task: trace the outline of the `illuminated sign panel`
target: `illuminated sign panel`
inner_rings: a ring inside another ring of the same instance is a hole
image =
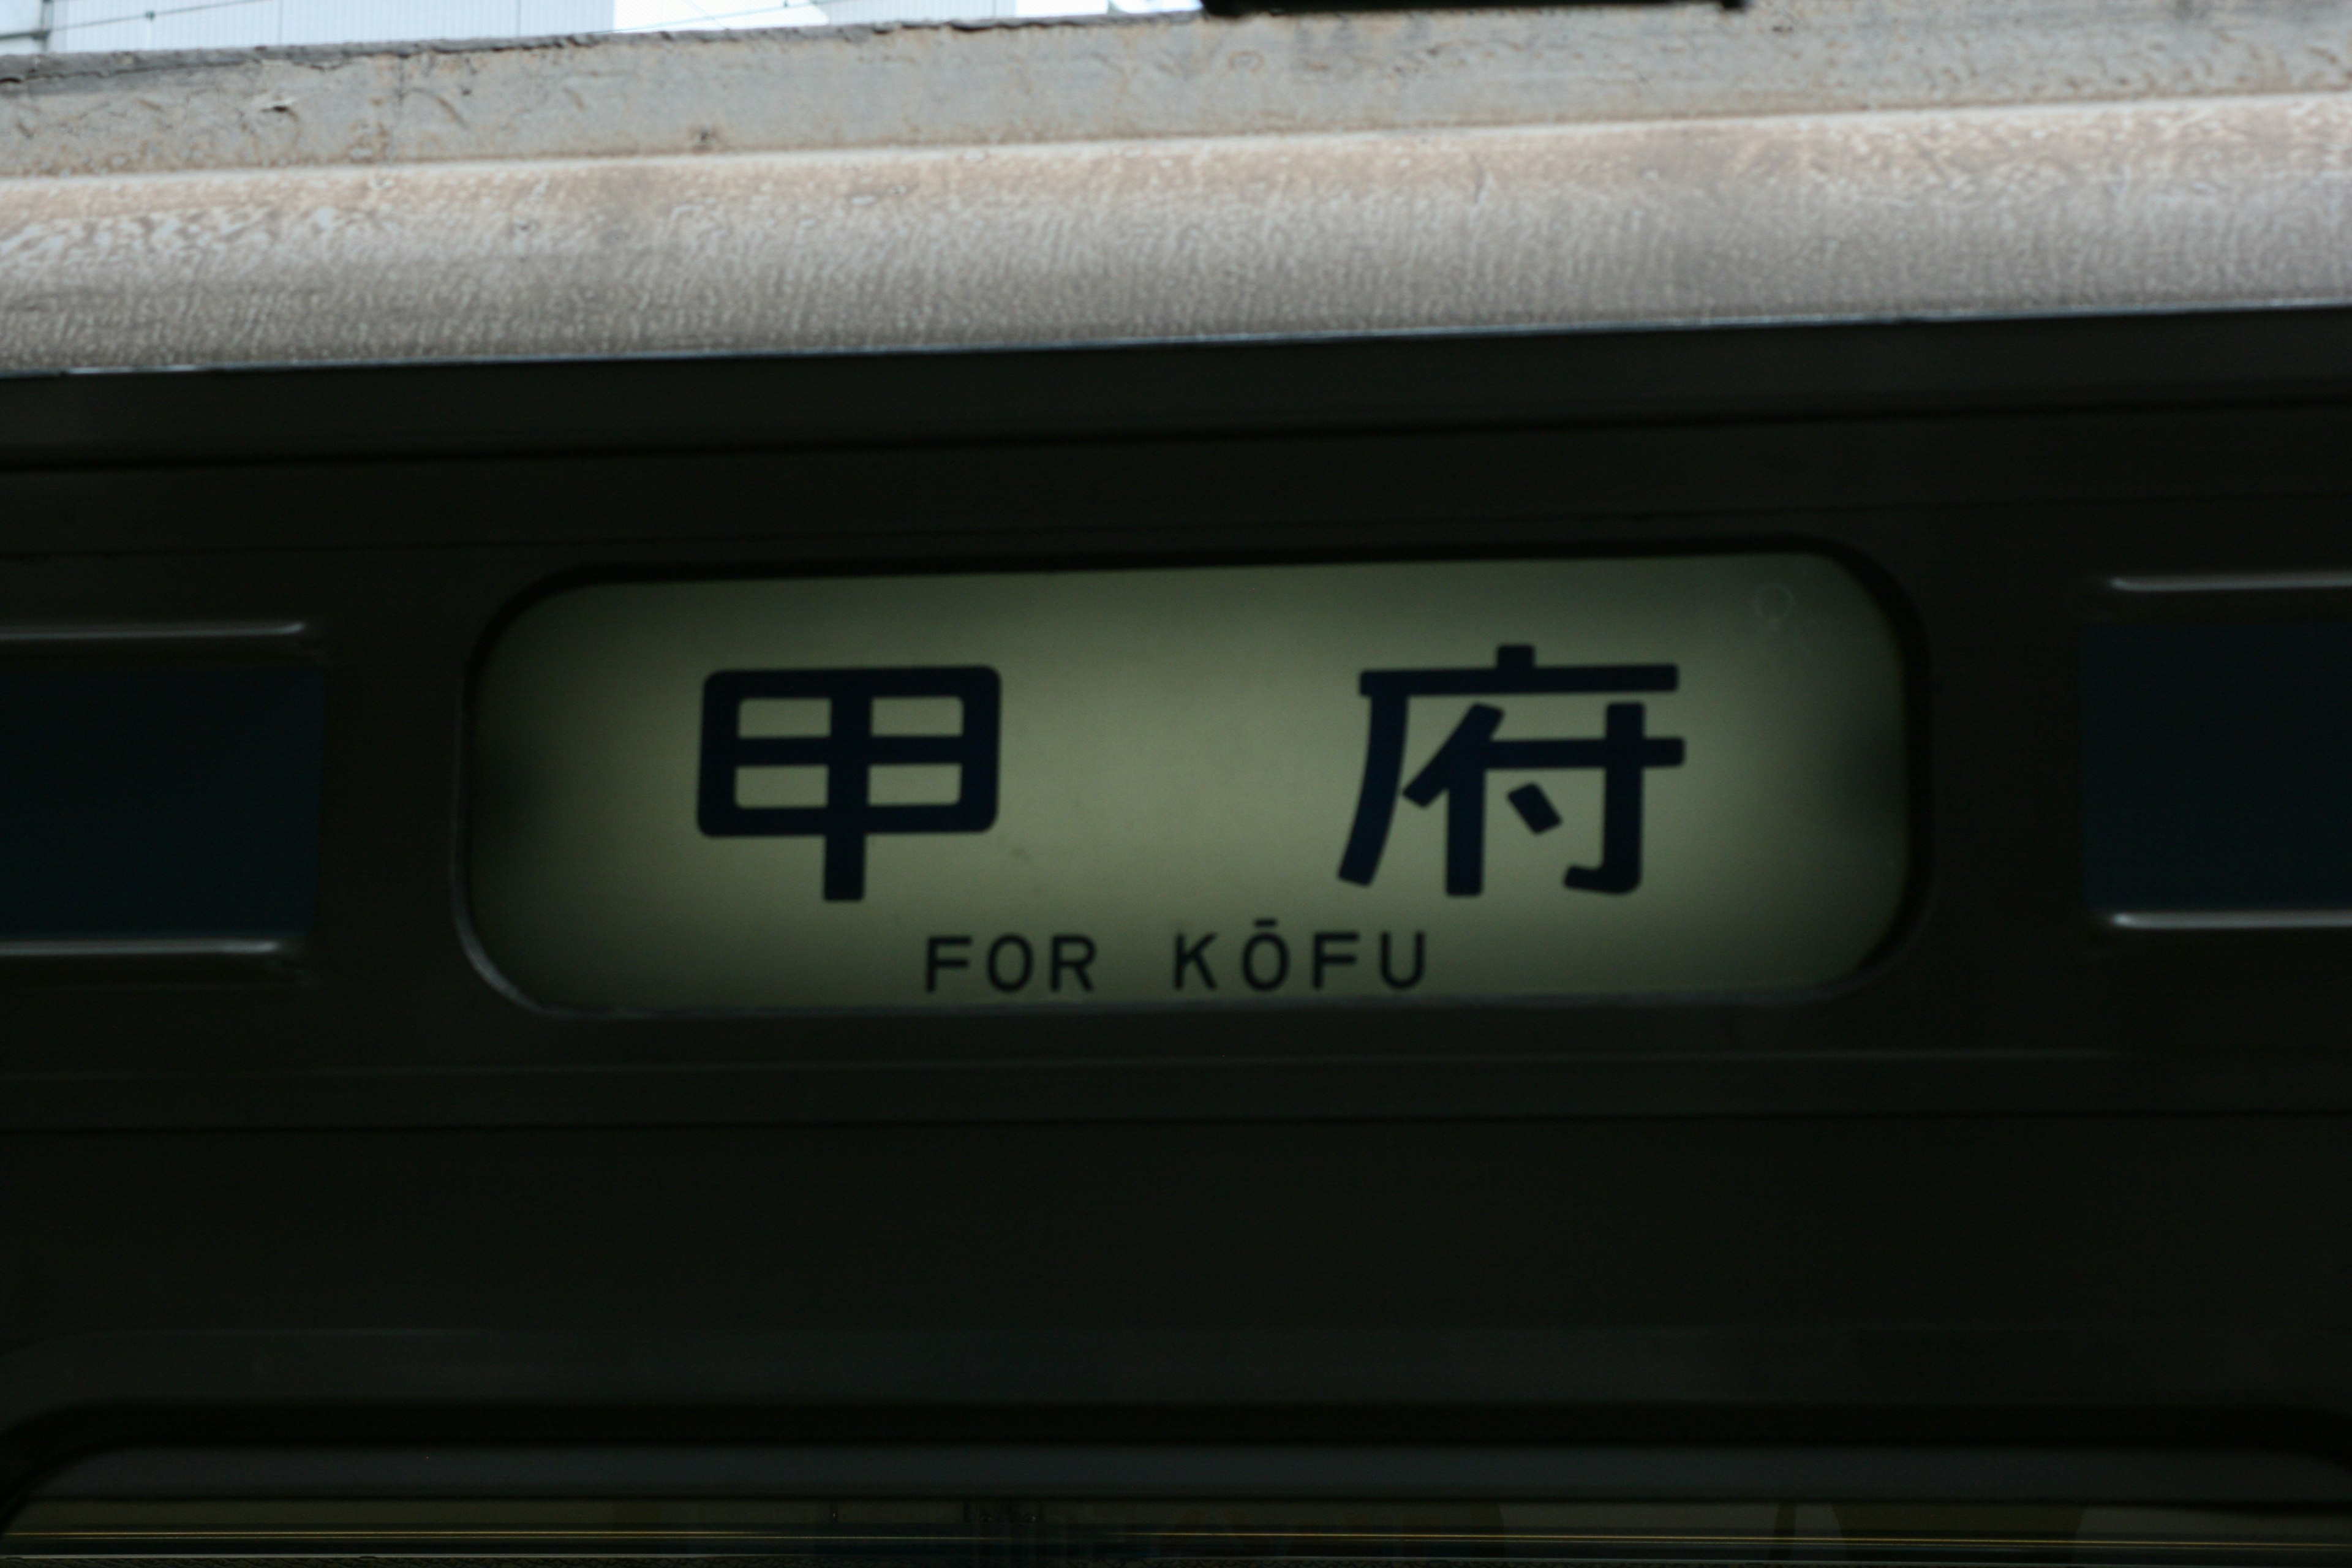
[[[1812,985],[1851,973],[1888,931],[1909,871],[1903,662],[1881,607],[1839,563],[1815,554],[1771,554],[636,583],[576,587],[530,606],[490,650],[476,696],[469,850],[470,911],[483,952],[512,985],[546,1005],[642,1009],[1227,1004],[1728,991]]]

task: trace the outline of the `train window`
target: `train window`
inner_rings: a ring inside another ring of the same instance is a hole
[[[681,1559],[815,1568],[931,1563],[1004,1563],[1061,1568],[1160,1563],[1233,1568],[1444,1563],[1672,1564],[2107,1565],[2340,1564],[2352,1540],[2352,1516],[2337,1511],[2039,1503],[1940,1504],[1801,1500],[1621,1503],[1540,1500],[1017,1500],[865,1496],[754,1500],[37,1500],[0,1536],[0,1546],[16,1563],[195,1559],[220,1564],[286,1561]]]
[[[315,666],[270,658],[270,645],[300,627],[21,628],[0,643],[0,953],[19,958],[277,957],[299,941],[313,923],[320,810],[324,676]],[[214,661],[184,652],[211,645]]]
[[[1275,1001],[1737,990],[1814,985],[1851,972],[1887,934],[1909,870],[1904,661],[1881,605],[1843,565],[1813,553],[632,582],[571,588],[525,609],[488,655],[475,719],[472,912],[488,956],[525,994],[551,1005],[633,1008]]]
[[[2352,737],[2341,697],[2352,679],[2352,622],[2307,621],[2100,626],[2087,632],[2084,651],[2084,815],[2087,892],[2091,904],[2137,924],[2352,920],[2352,838],[2340,806],[2352,789]]]

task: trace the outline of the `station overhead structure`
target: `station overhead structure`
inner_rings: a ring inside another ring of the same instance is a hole
[[[21,52],[80,54],[500,40],[663,30],[717,31],[864,24],[964,20],[1192,9],[1194,0],[0,0],[0,55]]]
[[[490,39],[607,30],[614,25],[614,0],[10,0],[0,7],[0,52],[21,47],[48,52],[138,51],[341,44],[426,39]]]

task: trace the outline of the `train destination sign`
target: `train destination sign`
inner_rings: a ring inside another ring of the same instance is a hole
[[[630,583],[580,586],[545,597],[514,618],[488,655],[476,693],[469,782],[468,905],[480,951],[509,984],[548,1006],[634,1009],[1367,1003],[1401,999],[1717,992],[1809,986],[1851,973],[1888,932],[1907,879],[1909,833],[1903,658],[1880,605],[1840,563],[1792,552]]]

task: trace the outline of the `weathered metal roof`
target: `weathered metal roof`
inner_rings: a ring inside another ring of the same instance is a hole
[[[885,28],[173,56],[20,57],[0,62],[0,363],[10,368],[469,356],[868,349],[1210,337],[2252,306],[2352,299],[2352,0],[1756,0],[1755,4]]]

